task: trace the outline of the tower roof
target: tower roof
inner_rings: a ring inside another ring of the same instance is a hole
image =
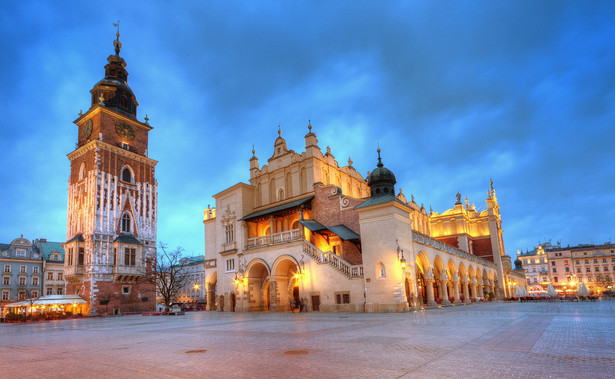
[[[125,68],[127,64],[121,56],[119,55],[122,45],[119,39],[119,23],[113,25],[118,27],[116,38],[113,42],[115,53],[107,58],[108,63],[105,67],[105,77],[96,83],[91,91],[92,97],[92,106],[98,104],[118,111],[130,117],[135,118],[138,104],[135,96],[131,89],[127,83],[128,72]]]
[[[394,185],[396,184],[396,180],[395,176],[392,171],[388,169],[383,165],[380,154],[381,151],[379,147],[377,150],[378,154],[378,161],[377,168],[371,172],[367,179],[367,183],[371,190],[371,197],[379,196],[388,195],[394,196]]]

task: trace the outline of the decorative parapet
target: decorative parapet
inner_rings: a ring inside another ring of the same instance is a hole
[[[417,242],[454,255],[489,267],[495,269],[496,267],[494,263],[487,260],[468,253],[457,248],[413,230],[412,233],[412,239]]]

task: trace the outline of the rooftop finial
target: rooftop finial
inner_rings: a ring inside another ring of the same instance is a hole
[[[493,181],[491,177],[490,178],[490,185],[492,191],[493,189]]]
[[[119,40],[120,35],[119,26],[120,22],[119,19],[117,23],[113,23],[113,26],[117,27],[116,38],[115,42],[114,40],[115,53],[119,56],[119,53],[122,46],[121,42]]]
[[[253,144],[253,147],[252,152],[254,158],[255,156],[255,148]]]
[[[280,138],[281,136],[281,127],[279,123],[278,125],[278,134]]]
[[[309,118],[308,123],[308,127],[310,134],[312,129],[311,121]]]
[[[146,114],[145,119],[145,124],[149,125],[149,119],[148,114]]]
[[[383,167],[383,165],[381,159],[380,153],[381,151],[379,147],[379,142],[378,144],[377,152],[378,154],[378,162],[377,167]]]

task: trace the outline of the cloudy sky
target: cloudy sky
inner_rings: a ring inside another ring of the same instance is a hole
[[[506,248],[509,255],[548,239],[566,244],[615,242],[615,6],[613,2],[518,1],[498,2],[421,1],[393,2],[337,1],[248,2],[244,1],[119,1],[13,1],[0,4],[2,90],[0,94],[0,243],[21,236],[65,241],[68,165],[66,155],[76,147],[77,127],[71,122],[91,105],[89,91],[103,76],[107,56],[113,53],[114,22],[121,20],[122,56],[128,64],[129,84],[139,100],[138,118],[148,115],[154,129],[150,134],[150,156],[158,161],[159,202],[158,239],[194,255],[203,253],[202,209],[214,204],[212,195],[240,181],[248,182],[252,144],[262,165],[272,153],[279,123],[289,148],[302,152],[309,118],[323,150],[329,145],[341,165],[350,157],[363,176],[376,165],[376,143],[380,143],[384,165],[393,170],[404,193],[440,213],[453,206],[458,191],[482,210],[491,176],[501,207]]]

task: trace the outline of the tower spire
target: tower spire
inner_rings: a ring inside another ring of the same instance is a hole
[[[119,39],[120,35],[120,31],[119,26],[120,22],[119,19],[117,23],[113,23],[113,26],[117,27],[116,38],[114,41],[115,52],[118,57],[121,49],[122,45]]]
[[[383,167],[383,163],[382,163],[380,154],[381,150],[379,147],[379,143],[378,145],[377,151],[378,155],[378,162],[377,167]]]

